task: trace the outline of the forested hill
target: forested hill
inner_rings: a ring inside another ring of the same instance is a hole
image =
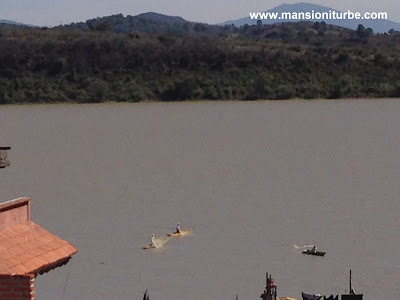
[[[86,22],[73,23],[66,25],[57,26],[56,29],[67,30],[71,30],[75,29],[84,30],[111,31],[118,33],[131,33],[135,31],[149,33],[168,33],[176,35],[182,34],[189,36],[216,36],[221,32],[222,28],[216,25],[210,25],[202,23],[196,23],[187,21],[180,17],[169,16],[151,12],[133,16],[129,15],[125,17],[121,14],[87,20]]]
[[[400,97],[400,33],[374,35],[372,31],[361,26],[355,31],[319,23],[300,22],[275,25],[264,25],[244,26],[240,28],[229,26],[221,27],[217,37],[200,37],[179,34],[138,32],[118,33],[97,26],[86,30],[0,27],[0,103],[79,102],[125,101],[129,102],[151,100],[161,101],[205,99],[241,99],[245,100],[264,99],[368,97]]]

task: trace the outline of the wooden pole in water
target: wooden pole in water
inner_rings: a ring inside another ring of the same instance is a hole
[[[350,268],[349,283],[349,294],[352,294],[352,285],[351,281],[352,277],[352,272]]]

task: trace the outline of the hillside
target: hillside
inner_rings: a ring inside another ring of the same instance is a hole
[[[136,16],[139,18],[145,19],[157,22],[162,22],[170,24],[179,24],[189,22],[187,21],[181,17],[175,16],[170,16],[157,13],[153,12],[149,12],[147,13],[143,13]]]
[[[9,20],[1,19],[0,20],[0,24],[4,24],[17,25],[24,25],[24,24]]]
[[[222,30],[220,26],[197,23],[187,21],[180,17],[169,16],[151,12],[135,16],[119,14],[115,15],[87,20],[86,22],[73,23],[66,25],[61,25],[53,28],[63,30],[83,30],[112,31],[116,33],[130,33],[134,32],[151,33],[169,33],[174,35],[178,35],[182,34],[188,36],[217,36]]]
[[[0,26],[4,28],[5,27],[34,27],[33,25],[29,25],[20,23],[14,21],[2,19],[0,19]]]
[[[0,103],[79,102],[126,101],[131,102],[149,100],[163,101],[205,99],[240,99],[244,100],[263,99],[370,97],[400,97],[400,34],[394,31],[391,35],[376,35],[362,27],[355,31],[320,23],[301,22],[276,25],[246,26],[239,28],[229,26],[219,27],[225,32],[216,38],[154,33],[132,32],[127,34],[98,29],[78,30],[36,29],[0,29]]]

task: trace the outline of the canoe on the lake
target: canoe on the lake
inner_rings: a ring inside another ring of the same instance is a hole
[[[302,299],[305,300],[318,300],[322,299],[322,295],[320,294],[310,294],[302,292]]]
[[[173,238],[171,237],[165,237],[155,238],[153,234],[151,238],[152,243],[150,245],[146,245],[141,248],[145,249],[162,248],[163,248],[166,243],[171,239]]]
[[[146,245],[141,248],[143,249],[150,249],[157,248],[153,245]]]
[[[323,256],[327,253],[325,252],[320,251],[316,251],[309,249],[305,249],[307,250],[303,250],[302,253],[304,254],[318,256]]]
[[[187,235],[192,232],[191,231],[190,229],[184,230],[181,229],[179,233],[177,232],[171,233],[167,233],[167,236],[172,237],[182,237]]]

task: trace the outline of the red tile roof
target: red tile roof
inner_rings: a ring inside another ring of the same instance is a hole
[[[49,232],[35,223],[28,221],[28,222],[10,227],[0,231],[0,274],[41,274],[64,264],[67,263],[70,258],[77,250],[72,245]]]

